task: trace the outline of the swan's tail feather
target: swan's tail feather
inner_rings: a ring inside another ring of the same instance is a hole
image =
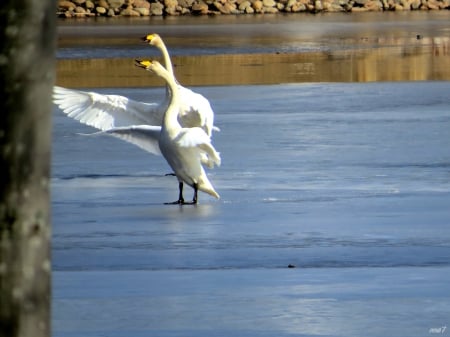
[[[220,195],[213,189],[209,189],[201,188],[199,186],[199,190],[200,190],[216,198],[216,199],[220,199]]]
[[[199,190],[208,194],[218,199],[220,199],[220,195],[217,193],[212,185],[206,175],[203,175],[199,180],[197,184]]]

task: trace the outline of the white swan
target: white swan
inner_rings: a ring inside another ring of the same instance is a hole
[[[187,128],[181,126],[177,118],[180,110],[180,96],[179,87],[168,71],[158,61],[140,61],[136,60],[136,65],[154,73],[164,79],[169,87],[169,104],[164,116],[162,126],[160,131],[151,126],[145,125],[141,125],[129,127],[122,127],[105,130],[100,134],[108,134],[125,139],[131,139],[153,143],[158,140],[159,149],[174,172],[179,182],[179,198],[172,204],[196,204],[198,200],[198,192],[199,190],[218,198],[220,197],[210,182],[202,165],[206,163],[209,167],[220,166],[221,162],[220,154],[212,146],[210,137],[202,128],[198,127]],[[194,190],[194,194],[192,202],[185,202],[183,195],[183,187],[184,183],[190,185]],[[146,145],[141,143],[141,147],[146,148]]]
[[[175,77],[171,60],[167,49],[161,37],[157,34],[148,34],[143,40],[156,47],[161,51],[166,69],[175,80],[178,86],[180,94],[180,103],[181,109],[179,119],[181,124],[186,127],[191,127],[198,126],[202,127],[209,136],[211,136],[212,130],[219,131],[220,129],[214,126],[214,113],[208,100],[204,96],[193,91],[179,84]]]
[[[162,125],[163,117],[169,103],[167,94],[163,101],[159,103],[146,103],[132,100],[126,97],[118,95],[104,95],[93,92],[89,92],[71,89],[55,86],[53,92],[53,101],[66,115],[79,121],[84,124],[91,126],[103,131],[113,128],[144,124],[158,126]],[[188,89],[178,85],[180,92],[180,111],[178,119],[182,127],[202,127],[211,138],[212,130],[220,130],[213,125],[214,114],[208,100],[201,95],[193,92]],[[167,64],[169,73],[173,75],[172,63],[163,43],[161,42],[164,49],[165,63]],[[154,38],[155,43],[159,40]],[[161,48],[159,44],[156,45]]]

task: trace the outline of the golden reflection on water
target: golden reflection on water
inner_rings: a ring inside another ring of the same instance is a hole
[[[348,82],[393,81],[450,80],[450,38],[437,38],[413,43],[399,44],[394,41],[386,41],[374,48],[362,48],[346,49],[330,52],[297,53],[249,54],[182,56],[172,57],[179,82],[187,86],[208,85],[243,85],[312,82]],[[106,58],[104,59],[60,59],[57,64],[57,85],[69,87],[127,87],[160,86],[163,82],[155,76],[135,66],[133,58]]]

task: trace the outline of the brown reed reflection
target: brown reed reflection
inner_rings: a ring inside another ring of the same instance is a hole
[[[186,86],[213,85],[247,85],[308,82],[348,82],[393,81],[450,80],[450,38],[423,38],[418,37],[411,41],[388,39],[371,41],[371,47],[365,48],[361,45],[353,49],[308,53],[239,54],[188,56],[173,57],[177,79]],[[62,59],[57,62],[57,85],[69,87],[128,87],[161,86],[162,82],[155,76],[136,68],[132,58],[106,58],[104,59]]]

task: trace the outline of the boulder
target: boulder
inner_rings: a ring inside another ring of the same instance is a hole
[[[427,3],[427,5],[428,9],[432,10],[436,10],[439,9],[439,2],[436,0],[428,0]]]
[[[229,3],[227,2],[223,4],[219,1],[215,1],[217,2],[214,2],[214,5],[221,14],[234,14],[237,12],[236,7],[237,6],[233,3]]]
[[[246,0],[244,1],[242,1],[239,5],[239,7],[238,7],[240,11],[245,11],[247,7],[251,7],[251,5],[250,1]]]
[[[187,9],[191,8],[194,2],[194,0],[178,0],[178,4],[183,8]]]
[[[297,2],[291,7],[291,11],[294,12],[305,12],[307,9],[305,4],[298,2]]]
[[[265,7],[274,7],[276,6],[276,2],[273,0],[262,0],[264,8]]]
[[[261,12],[263,8],[263,4],[261,0],[255,0],[252,4],[253,9],[258,13],[262,13]]]
[[[165,11],[166,14],[171,16],[175,16],[180,14],[179,6],[175,6],[177,7],[166,7],[164,11]]]
[[[113,8],[113,9],[122,7],[124,5],[125,1],[126,0],[107,0],[107,1],[109,5],[109,7]]]
[[[80,14],[78,15],[86,14],[86,9],[82,8],[84,7],[78,6],[75,9],[75,13]]]
[[[148,8],[141,7],[137,7],[133,9],[135,10],[134,11],[138,13],[139,13],[140,16],[149,16],[150,14],[150,9]]]
[[[71,10],[75,9],[76,5],[72,2],[67,0],[61,0],[59,1],[58,2],[58,6],[60,9]]]
[[[137,8],[145,8],[150,9],[150,3],[146,0],[135,0],[134,3],[134,7]]]
[[[341,6],[339,2],[333,1],[332,2],[324,1],[323,4],[324,10],[328,12],[341,12],[345,11],[343,7]]]
[[[150,4],[150,14],[155,16],[159,16],[163,15],[164,5],[158,2],[155,2]]]
[[[215,1],[213,4],[214,7],[223,14],[231,14],[228,12],[224,12],[223,8],[223,4],[219,1]]]
[[[197,2],[195,2],[192,6],[192,12],[195,14],[208,14],[209,9],[207,4],[205,2],[201,1]]]
[[[164,4],[166,8],[171,8],[175,9],[178,5],[178,1],[176,0],[164,0]]]
[[[120,13],[120,15],[124,16],[133,17],[139,17],[141,15],[140,12],[135,9],[129,8],[124,8]],[[148,9],[147,10],[149,13]]]
[[[369,0],[371,1],[367,1],[364,7],[368,9],[370,11],[382,11],[383,9],[383,4],[378,0]]]
[[[108,2],[105,0],[98,0],[100,1],[96,1],[96,7],[103,7],[107,9],[109,9],[109,7],[110,7]]]
[[[288,1],[285,6],[285,8],[290,8],[294,5],[296,4],[297,0],[288,0]]]
[[[97,6],[95,10],[96,10],[96,13],[100,14],[98,15],[102,15],[106,14],[107,10],[107,9],[101,6]]]

